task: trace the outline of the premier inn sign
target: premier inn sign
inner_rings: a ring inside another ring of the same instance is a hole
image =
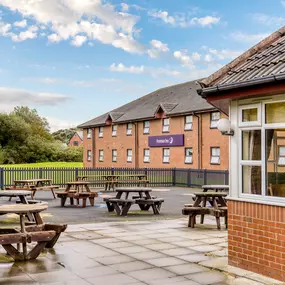
[[[150,147],[165,147],[180,146],[184,146],[184,135],[182,134],[177,134],[175,135],[156,136],[149,136],[148,141],[149,148]]]

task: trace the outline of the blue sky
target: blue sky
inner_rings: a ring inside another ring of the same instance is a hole
[[[92,0],[0,0],[0,48],[1,52],[0,73],[0,96],[1,100],[0,111],[7,112],[17,105],[26,105],[36,108],[42,116],[47,117],[53,129],[68,127],[84,122],[105,112],[164,86],[196,79],[209,75],[250,47],[285,24],[285,1],[276,0],[226,1],[158,0],[114,1]]]

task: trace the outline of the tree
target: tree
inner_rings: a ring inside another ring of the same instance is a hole
[[[76,128],[71,128],[69,129],[61,129],[53,133],[52,134],[52,135],[55,140],[59,140],[66,144],[68,144],[70,140],[74,134],[77,130]]]

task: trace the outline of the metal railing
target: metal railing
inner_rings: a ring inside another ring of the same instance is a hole
[[[167,186],[196,187],[200,187],[207,184],[223,184],[227,185],[229,180],[229,171],[227,170],[188,169],[168,168],[14,168],[0,168],[0,188],[3,189],[12,185],[14,180],[26,179],[51,178],[54,185],[58,185],[62,187],[67,183],[65,182],[74,181],[79,176],[89,176],[91,181],[102,180],[101,175],[114,174],[125,176],[135,174],[145,174],[150,182],[150,186]],[[104,186],[97,183],[94,183],[97,187]],[[135,183],[126,183],[126,185],[135,185]]]

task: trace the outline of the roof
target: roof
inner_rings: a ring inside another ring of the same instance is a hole
[[[95,126],[103,126],[108,118],[112,117],[112,122],[118,123],[129,122],[147,119],[155,118],[156,111],[160,108],[165,112],[167,116],[171,116],[200,111],[212,110],[216,109],[197,94],[198,85],[196,81],[191,81],[157,90],[109,112],[104,114],[78,126],[81,128],[85,128]],[[120,114],[120,116],[114,116],[114,114]]]
[[[78,131],[75,133],[77,133],[81,140],[83,140],[83,131]]]
[[[259,84],[270,80],[268,79],[276,80],[285,79],[285,26],[284,26],[254,46],[234,60],[207,78],[199,81],[203,88],[202,93],[213,92],[225,89],[230,89],[250,85]]]

